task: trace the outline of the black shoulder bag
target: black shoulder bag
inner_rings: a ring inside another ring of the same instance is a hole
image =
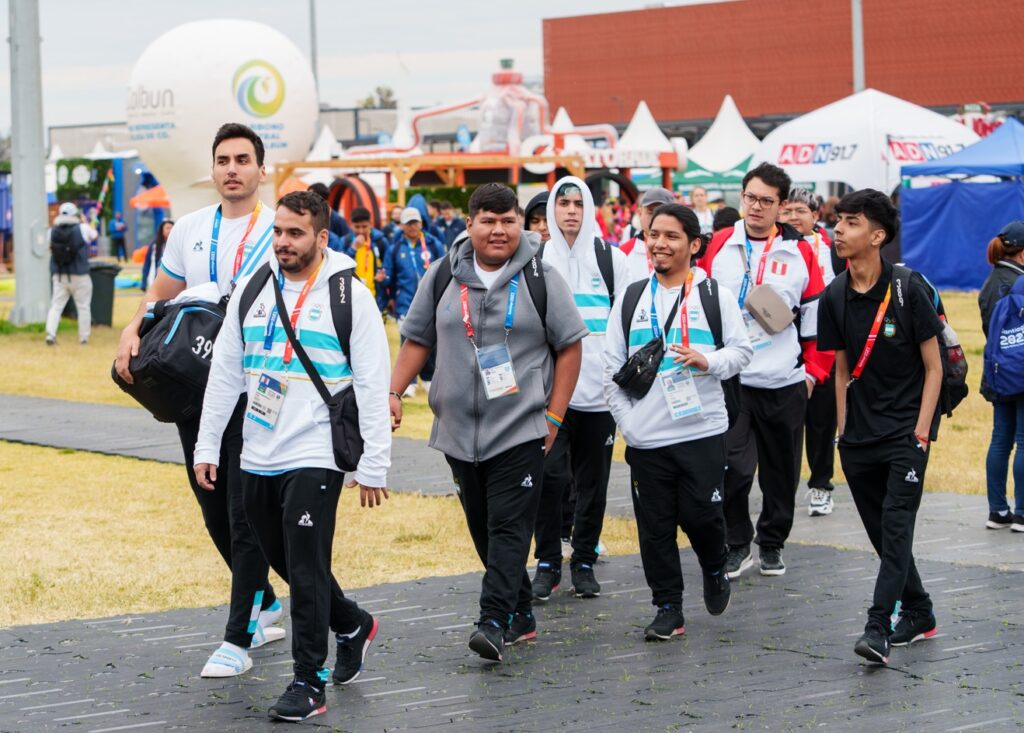
[[[333,453],[338,468],[345,472],[355,471],[363,452],[364,443],[360,433],[358,407],[354,385],[332,396],[297,338],[287,315],[288,311],[276,279],[271,278],[278,311],[285,333],[301,363],[328,408],[330,419]],[[352,268],[334,274],[329,281],[331,309],[339,342],[351,367],[350,341],[352,326]]]
[[[631,399],[640,400],[647,395],[656,377],[666,351],[665,343],[662,337],[656,336],[628,358],[612,379]],[[624,296],[622,316],[623,324],[623,333],[628,349],[630,328],[634,312],[642,292],[649,282],[644,280],[630,284]],[[681,297],[675,303],[664,323],[671,324],[679,307]]]

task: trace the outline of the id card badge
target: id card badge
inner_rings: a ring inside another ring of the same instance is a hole
[[[245,418],[269,430],[273,430],[276,424],[287,388],[287,383],[278,380],[266,373],[262,373],[247,407]]]
[[[515,394],[519,391],[509,350],[507,344],[503,343],[480,348],[476,352],[477,360],[487,399],[491,400],[507,395]]]
[[[750,312],[744,311],[742,314],[750,342],[752,347],[755,352],[772,345],[772,337],[761,325]]]
[[[658,379],[661,384],[662,391],[672,419],[676,420],[700,413],[703,409],[693,376],[689,368],[685,367],[679,370],[671,371],[664,371],[658,374]]]

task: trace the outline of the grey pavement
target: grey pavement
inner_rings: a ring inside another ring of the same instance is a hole
[[[893,651],[888,668],[865,665],[851,650],[863,626],[877,564],[873,555],[860,551],[798,545],[787,551],[788,575],[771,579],[751,573],[734,583],[733,601],[725,615],[711,618],[703,608],[695,558],[689,550],[682,551],[685,577],[694,590],[685,597],[686,635],[665,643],[644,643],[641,630],[654,614],[637,556],[615,557],[598,567],[604,590],[600,599],[582,601],[561,593],[537,609],[539,639],[510,649],[502,666],[488,666],[465,647],[477,608],[480,574],[435,578],[358,590],[351,595],[378,617],[382,626],[357,683],[328,689],[328,713],[303,725],[334,731],[448,730],[453,731],[692,731],[825,729],[839,731],[1018,731],[1024,722],[1024,637],[1020,611],[1024,604],[1024,588],[1017,573],[924,560],[918,566],[935,600],[940,633],[935,638]],[[239,679],[200,680],[198,670],[219,641],[226,610],[221,607],[14,628],[0,631],[0,731],[120,731],[124,730],[243,731],[281,730],[266,720],[266,710],[290,680],[290,652],[287,640],[255,651],[255,668]]]
[[[142,409],[0,394],[0,440],[76,449],[181,464],[182,454],[175,426],[158,422]],[[988,509],[985,497],[931,491],[925,494],[918,519],[915,547],[916,557],[951,562],[964,562],[1024,571],[1024,535],[1011,536],[1007,530],[996,532],[983,528]],[[395,437],[392,468],[389,474],[389,486],[399,491],[413,491],[435,495],[455,495],[450,472],[441,454],[427,447],[424,441]],[[798,496],[797,513],[790,541],[871,550],[847,488],[839,485],[835,492],[836,513],[826,518],[808,518],[802,489]],[[612,515],[633,517],[633,511],[629,491],[629,467],[617,462],[612,465],[607,512]],[[760,509],[759,491],[754,486],[751,509],[755,516]],[[939,442],[935,450],[952,449]]]

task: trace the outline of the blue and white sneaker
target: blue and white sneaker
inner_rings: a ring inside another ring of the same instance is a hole
[[[246,650],[225,641],[211,656],[201,672],[201,678],[224,678],[238,676],[251,669],[253,664]]]

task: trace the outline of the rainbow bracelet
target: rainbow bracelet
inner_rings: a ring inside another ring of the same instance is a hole
[[[559,428],[562,426],[562,419],[554,413],[550,411],[547,411],[545,416],[547,420]]]

